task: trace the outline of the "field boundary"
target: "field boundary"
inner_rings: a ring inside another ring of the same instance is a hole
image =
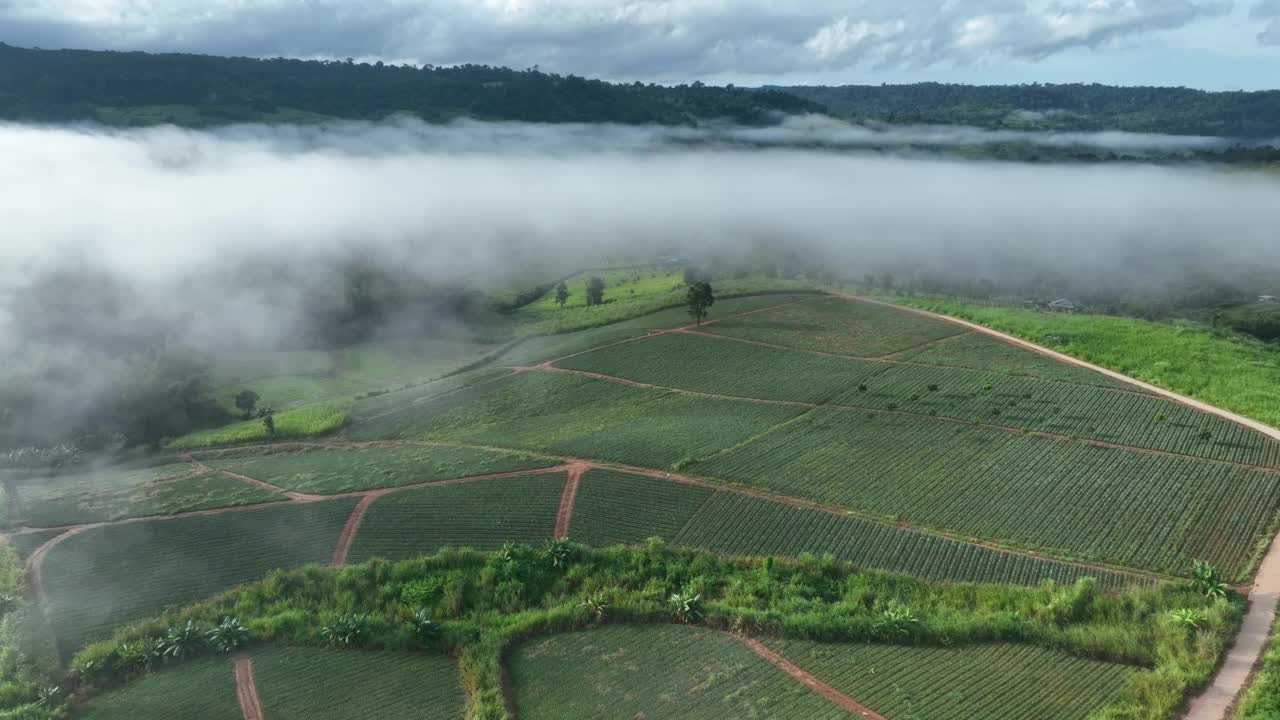
[[[1241,693],[1268,642],[1280,595],[1280,544],[1274,537],[1261,561],[1248,595],[1249,605],[1239,631],[1208,686],[1189,703],[1185,720],[1223,720]],[[859,302],[866,302],[952,322],[986,334],[1018,347],[1034,351],[1065,363],[1093,370],[1195,409],[1215,415],[1243,426],[1276,441],[1280,441],[1280,430],[1260,422],[1142,381],[977,323],[925,310],[898,305],[862,296],[831,292],[833,296]]]
[[[334,566],[341,566],[345,563],[355,536],[369,507],[386,493],[378,494],[371,493],[360,499],[350,514],[339,535],[330,564]]]
[[[560,539],[567,538],[579,483],[582,476],[591,466],[585,463],[575,463],[567,467],[566,480],[561,497],[556,519],[556,524],[553,537]]]
[[[889,720],[887,718],[813,675],[783,656],[777,653],[758,640],[744,635],[735,635],[730,633],[729,636],[736,639],[758,655],[799,682],[807,686],[841,708],[857,716],[871,720]]]
[[[238,702],[243,720],[265,720],[260,700],[256,688],[253,672],[251,657],[241,654],[232,657],[232,664]]]

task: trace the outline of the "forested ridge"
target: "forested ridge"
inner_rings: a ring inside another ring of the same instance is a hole
[[[93,120],[122,125],[170,123],[193,126],[262,121],[302,121],[332,118],[375,121],[395,113],[409,113],[430,121],[445,121],[459,117],[540,122],[602,122],[674,125],[696,124],[700,120],[725,118],[746,124],[768,124],[784,113],[822,112],[821,105],[780,92],[706,86],[699,83],[672,87],[613,83],[574,76],[471,64],[449,67],[371,64],[342,61],[234,58],[186,54],[25,49],[0,44],[0,119],[51,122]]]
[[[1213,92],[1182,87],[1123,87],[1094,84],[1039,84],[979,86],[956,84],[920,83],[907,85],[793,86],[779,89],[826,106],[832,115],[857,121],[875,120],[895,124],[948,124],[996,128],[1083,131],[1115,130],[1178,134],[1211,135],[1256,139],[1280,138],[1280,90],[1245,92]]]

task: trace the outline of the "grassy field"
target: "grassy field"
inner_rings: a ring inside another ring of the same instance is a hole
[[[895,357],[900,360],[945,366],[977,369],[997,373],[1136,391],[1136,386],[1089,369],[1067,364],[1036,352],[1021,348],[984,334],[974,332],[942,342],[908,351]]]
[[[62,653],[67,654],[91,640],[108,636],[113,626],[151,616],[169,607],[184,605],[232,586],[259,578],[272,569],[294,567],[311,562],[329,562],[340,531],[357,500],[353,499],[341,499],[309,504],[271,506],[219,514],[125,524],[88,530],[61,542],[44,558],[43,575],[47,596],[46,611]]]
[[[1280,717],[1280,626],[1273,627],[1271,641],[1247,689],[1240,699],[1232,718],[1236,720],[1273,720]]]
[[[169,514],[204,509],[255,504],[286,499],[282,494],[248,484],[217,472],[193,473],[191,464],[180,464],[147,471],[113,471],[109,469],[91,474],[41,478],[20,487],[22,514],[10,520],[14,526],[49,527],[111,521],[126,518]],[[148,475],[161,475],[166,470],[173,476],[147,480]]]
[[[336,407],[317,405],[282,411],[275,414],[275,439],[293,439],[319,436],[334,432],[347,424],[350,415],[344,410]],[[172,441],[167,447],[174,450],[192,450],[246,442],[265,441],[271,439],[261,419],[253,419],[210,430],[190,434]]]
[[[338,448],[312,448],[282,452],[233,453],[203,460],[208,464],[294,491],[316,494],[328,494],[390,487],[476,475],[534,469],[555,465],[559,462],[517,453],[505,453],[465,448],[413,446]]]
[[[345,432],[350,439],[418,438],[514,448],[632,464],[662,467],[732,446],[805,411],[801,408],[691,397],[583,377],[547,372],[529,372],[425,402],[395,416],[356,424]]]
[[[803,718],[810,720],[849,718],[849,714],[783,672],[729,636],[696,628],[661,626],[612,626],[531,641],[520,647],[510,658],[510,672],[515,694],[516,715],[523,720],[563,720],[642,717],[720,720],[724,718]]]
[[[735,556],[770,556],[829,555],[862,566],[944,581],[985,582],[1035,585],[1048,578],[1067,585],[1084,576],[1094,576],[1104,588],[1115,589],[1145,582],[1132,575],[1089,569],[1048,559],[1013,554],[865,520],[795,506],[776,501],[619,472],[592,470],[581,478],[571,522],[570,538],[592,545],[637,544],[652,536],[660,537],[672,544],[703,549]]]
[[[615,304],[623,305],[654,301],[677,302],[683,297],[683,268],[667,264],[581,272],[564,281],[570,295],[564,306],[565,309],[586,308],[587,304],[586,286],[590,278],[599,277],[605,284],[605,307]],[[519,313],[524,314],[558,312],[561,308],[556,302],[554,288],[535,302],[520,308]]]
[[[1243,572],[1256,543],[1265,536],[1280,501],[1280,474],[1174,457],[1148,454],[926,419],[820,409],[745,446],[687,466],[686,471],[764,487],[783,494],[854,508],[931,527],[945,528],[972,536],[1049,549],[1071,556],[1172,573],[1186,573],[1193,559],[1209,559],[1234,577]]]
[[[178,718],[205,720],[241,720],[242,716],[237,700],[232,667],[226,657],[209,657],[192,661],[179,666],[149,675],[131,684],[95,697],[72,716],[78,720],[174,720]]]
[[[65,531],[58,529],[8,536],[7,541],[21,560],[25,561],[35,550],[47,541],[63,533]]]
[[[1158,323],[1119,317],[1062,314],[958,302],[894,296],[886,299],[972,320],[1145,381],[1261,421],[1280,428],[1280,350],[1261,344],[1218,335],[1197,326],[1183,323]]]
[[[414,720],[457,719],[463,717],[464,695],[456,664],[447,657],[437,654],[368,652],[300,647],[267,647],[252,652],[254,677],[264,715],[271,720],[343,720],[351,718]]]
[[[493,550],[510,541],[539,545],[553,536],[559,502],[566,478],[562,472],[536,476],[485,480],[394,492],[378,499],[368,509],[350,551],[349,562],[359,562],[374,557],[401,559],[432,553],[446,546]]]
[[[384,416],[404,410],[428,399],[458,391],[466,387],[491,381],[509,375],[512,371],[502,368],[489,368],[470,371],[412,387],[364,398],[353,403],[350,410],[355,421]]]
[[[799,640],[766,640],[766,645],[819,678],[890,718],[927,718],[931,720],[966,720],[977,717],[987,720],[1084,720],[1116,699],[1127,682],[1140,671],[1132,667],[1078,658],[1037,647],[997,644],[972,647],[932,648],[887,645],[823,643]]]

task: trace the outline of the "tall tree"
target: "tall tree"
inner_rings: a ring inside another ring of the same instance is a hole
[[[592,276],[588,281],[586,288],[586,295],[587,305],[590,306],[603,304],[604,298],[605,283],[599,276]]]
[[[697,324],[700,325],[702,319],[706,317],[715,300],[712,287],[708,281],[703,280],[689,286],[686,297],[690,315],[695,318]]]
[[[555,302],[562,308],[563,308],[571,294],[563,281],[558,284],[556,289]]]
[[[235,406],[242,411],[244,420],[248,420],[252,418],[257,403],[259,399],[259,395],[255,392],[246,388],[236,395],[235,400]]]

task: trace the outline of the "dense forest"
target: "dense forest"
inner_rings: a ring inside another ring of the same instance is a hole
[[[1094,84],[1042,84],[987,86],[929,83],[907,85],[851,86],[801,86],[777,88],[825,106],[832,115],[856,121],[870,120],[898,124],[945,124],[1007,129],[1043,129],[1067,131],[1119,130],[1137,132],[1225,136],[1254,139],[1280,138],[1280,91],[1236,92],[1211,92],[1187,88],[1119,87]]]
[[[781,92],[705,86],[700,83],[670,87],[639,84],[620,84],[541,72],[535,68],[522,71],[482,65],[439,67],[277,59],[229,58],[182,54],[23,49],[0,44],[0,120],[59,121],[95,120],[120,125],[165,123],[199,126],[237,122],[318,120],[326,118],[378,120],[394,113],[410,113],[432,122],[464,117],[490,120],[685,125],[708,119],[729,118],[744,124],[769,124],[781,113],[822,112],[822,106]]]

